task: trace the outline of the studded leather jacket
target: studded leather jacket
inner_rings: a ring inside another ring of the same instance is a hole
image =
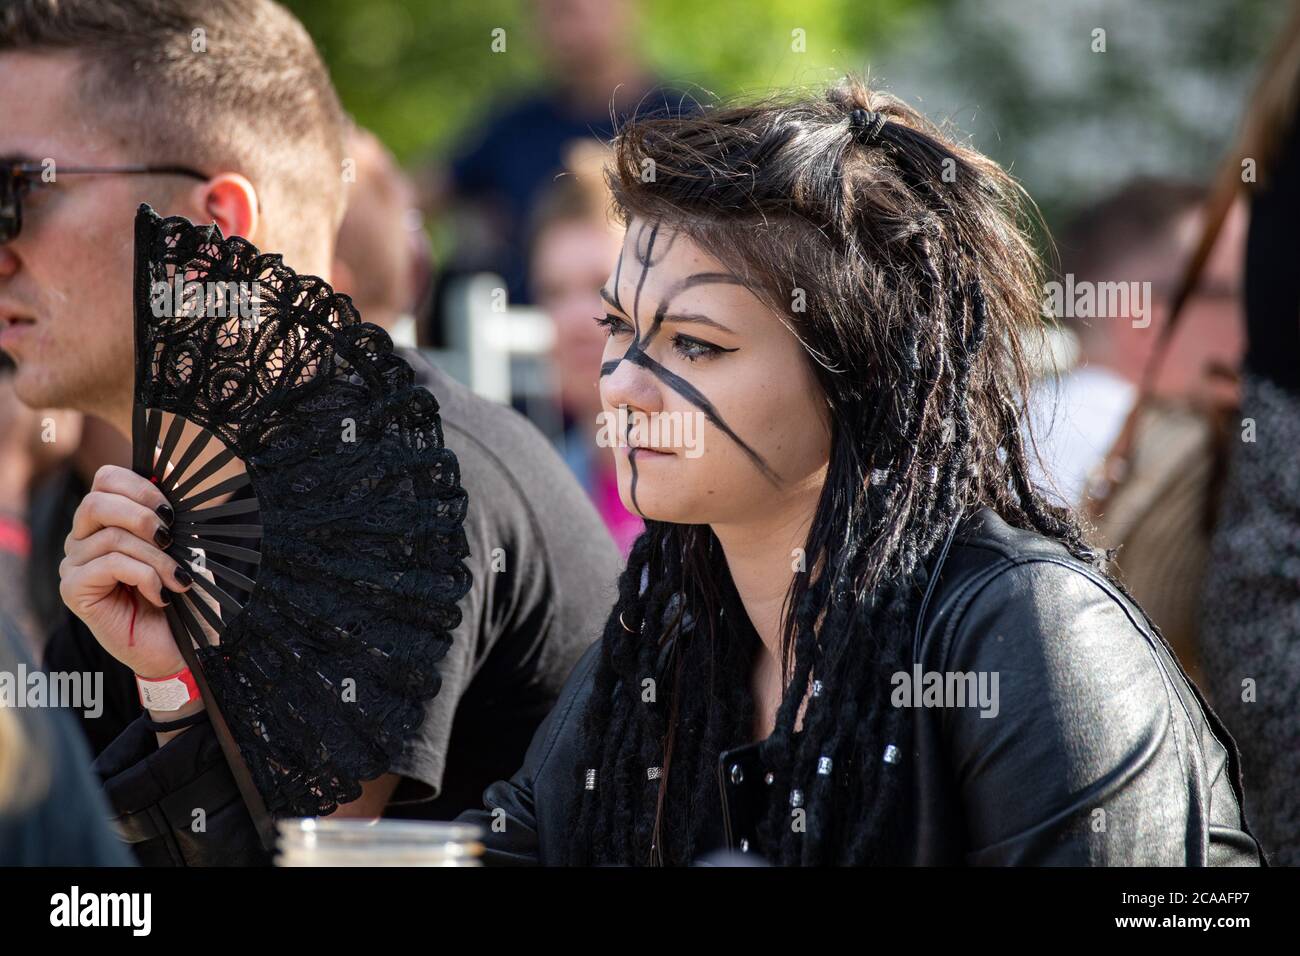
[[[964,520],[932,570],[913,651],[914,673],[997,675],[996,695],[981,706],[918,706],[911,752],[885,751],[881,758],[910,766],[916,802],[909,862],[920,865],[1268,865],[1244,818],[1237,747],[1138,607],[1112,582],[1041,535],[1012,528],[987,509]],[[461,815],[485,830],[487,863],[556,865],[567,859],[570,812],[583,784],[581,719],[598,660],[598,644],[579,661],[550,716],[538,729],[519,772],[484,792],[484,809]],[[778,799],[754,742],[722,753],[718,770],[720,811],[729,849],[762,855],[753,826],[769,799]]]

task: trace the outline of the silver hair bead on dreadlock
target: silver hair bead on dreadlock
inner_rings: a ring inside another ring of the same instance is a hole
[[[594,767],[586,770],[585,781],[585,789],[589,791],[593,791],[596,789],[597,771]]]
[[[887,745],[884,752],[883,759],[886,763],[895,764],[899,763],[901,759],[901,755],[897,747],[892,743]]]
[[[662,774],[662,767],[655,766],[647,768],[647,778],[652,781],[660,778]]]
[[[832,758],[825,756],[819,758],[817,771],[819,775],[830,775],[832,771]]]

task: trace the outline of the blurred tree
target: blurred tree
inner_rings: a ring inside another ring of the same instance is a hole
[[[953,0],[949,0],[895,35],[877,64],[889,84],[935,119],[950,117],[957,128],[973,135],[976,146],[1011,169],[1027,186],[1051,224],[1135,176],[1145,174],[1207,180],[1239,129],[1245,100],[1273,36],[1285,18],[1290,0]]]
[[[404,162],[424,152],[443,153],[455,147],[458,135],[472,127],[488,104],[529,92],[543,77],[533,44],[531,2],[517,0],[285,0],[307,26],[321,48],[346,107],[364,125],[374,130]],[[643,46],[652,67],[674,87],[725,95],[777,85],[826,83],[847,70],[865,68],[868,55],[907,19],[937,0],[642,0]],[[506,51],[491,50],[495,29],[505,30]]]

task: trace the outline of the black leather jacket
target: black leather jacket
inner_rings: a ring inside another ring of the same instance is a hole
[[[1265,861],[1243,817],[1236,747],[1135,604],[1109,580],[1042,536],[1013,528],[986,509],[963,522],[938,570],[917,636],[913,659],[926,671],[999,674],[997,714],[985,718],[977,707],[919,707],[913,751],[900,757],[911,764],[917,802],[910,862],[921,865],[1259,865]],[[484,826],[489,864],[557,864],[567,859],[569,814],[582,785],[581,717],[598,659],[598,644],[581,659],[514,777],[487,788],[484,808],[459,817]],[[762,852],[746,825],[769,795],[756,743],[723,753],[719,768],[721,809],[733,849]]]
[[[985,509],[963,523],[930,582],[913,656],[924,671],[998,673],[997,716],[982,717],[979,707],[919,708],[912,752],[899,755],[912,767],[916,808],[910,862],[922,865],[1259,865],[1266,862],[1243,817],[1236,746],[1136,606],[1111,582],[1044,537],[1012,528]],[[134,727],[99,758],[120,828],[130,842],[151,849],[144,862],[195,865],[267,863],[209,726],[201,723],[157,751],[146,728]],[[483,826],[488,864],[559,864],[567,859],[569,813],[582,785],[581,717],[599,655],[596,644],[580,660],[529,746],[521,769],[484,791],[484,807],[457,818]],[[719,768],[720,806],[733,848],[762,852],[745,826],[769,796],[755,743],[723,753]],[[197,832],[191,824],[197,806],[206,809],[206,828]]]

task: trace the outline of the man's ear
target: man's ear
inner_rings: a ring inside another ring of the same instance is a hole
[[[237,173],[229,172],[220,174],[195,188],[191,201],[202,211],[200,222],[214,222],[220,229],[223,237],[240,236],[255,243],[260,223],[260,213],[258,196],[254,187],[248,179]]]

